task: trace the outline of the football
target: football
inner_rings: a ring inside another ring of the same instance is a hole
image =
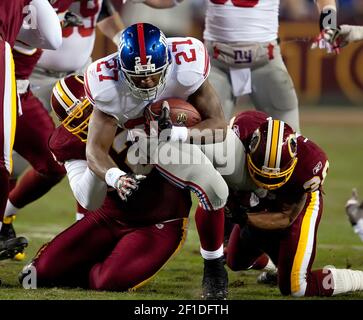
[[[170,108],[170,116],[174,126],[182,126],[191,127],[201,122],[201,116],[197,109],[192,105],[186,101],[182,99],[178,98],[169,98],[157,101],[148,106],[149,109],[152,113],[154,117],[160,116],[161,110],[161,106],[163,101],[168,101]]]

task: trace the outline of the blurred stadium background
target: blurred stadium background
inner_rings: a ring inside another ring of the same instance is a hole
[[[283,55],[299,96],[301,117],[301,126],[303,134],[321,145],[329,156],[330,167],[325,186],[325,208],[318,235],[317,255],[314,266],[319,267],[330,265],[342,268],[350,268],[363,270],[363,244],[353,231],[345,215],[344,206],[351,192],[351,187],[357,187],[363,196],[363,72],[363,43],[350,45],[338,55],[327,55],[323,50],[310,50],[311,39],[318,34],[318,14],[312,0],[281,0],[281,16],[280,36]],[[186,244],[175,258],[148,284],[136,292],[130,293],[109,293],[55,288],[48,290],[24,290],[17,284],[17,275],[25,262],[30,260],[39,247],[74,221],[75,206],[66,179],[42,199],[19,212],[15,227],[18,233],[29,238],[30,246],[27,250],[27,257],[24,262],[8,261],[0,261],[0,277],[6,290],[0,290],[0,299],[199,299],[203,265],[199,253],[199,244],[192,213]],[[153,23],[158,26],[169,36],[179,36],[190,35],[202,39],[204,12],[204,0],[186,0],[176,8],[160,10],[151,9],[142,4],[130,4],[120,5],[121,0],[114,0],[115,6],[120,12],[125,25],[140,21]],[[278,289],[256,284],[257,271],[230,273],[230,299],[281,299]],[[346,23],[363,25],[363,0],[339,0],[339,24]],[[114,44],[98,32],[96,45],[93,55],[93,60],[117,50]],[[335,297],[335,299],[363,299],[363,292]],[[241,109],[251,108],[248,98],[241,98],[239,104]]]

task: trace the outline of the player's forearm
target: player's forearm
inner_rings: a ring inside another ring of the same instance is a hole
[[[117,129],[117,122],[115,118],[100,111],[96,108],[94,108],[89,124],[87,141],[86,148],[86,157],[89,168],[99,177],[107,182],[106,177],[106,173],[110,168],[117,167],[109,156],[109,151],[112,145]]]
[[[118,40],[125,26],[118,13],[114,11],[113,15],[110,16],[98,22],[97,26],[104,35],[110,39],[117,45],[118,45],[119,41],[120,40]]]
[[[224,118],[209,118],[211,119],[206,119],[194,126],[188,130],[188,139],[193,143],[199,144],[203,144],[216,143],[224,141],[227,131],[227,124]]]
[[[105,181],[105,177],[107,172],[110,168],[116,167],[116,166],[109,156],[107,152],[104,150],[95,146],[91,145],[87,145],[86,151],[87,163],[89,168],[100,178]]]
[[[273,230],[284,229],[290,226],[292,222],[290,218],[290,217],[285,214],[278,212],[279,213],[264,212],[260,212],[258,213],[249,213],[247,223],[257,228],[267,230]]]

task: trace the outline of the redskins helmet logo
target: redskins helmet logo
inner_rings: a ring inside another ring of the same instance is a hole
[[[187,114],[183,112],[179,113],[178,113],[176,121],[178,125],[185,125],[187,121]]]

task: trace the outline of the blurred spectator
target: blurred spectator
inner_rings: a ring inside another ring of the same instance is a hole
[[[318,14],[314,1],[300,0],[281,0],[280,9],[280,20],[297,21],[304,21],[312,19],[312,20],[317,18],[311,12]]]
[[[126,26],[139,22],[143,22],[150,23],[160,28],[165,33],[167,37],[176,36],[183,36],[191,34],[193,31],[193,13],[190,1],[184,1],[176,7],[168,9],[155,9],[147,6],[141,3],[136,5],[129,0],[122,8],[121,16]]]

